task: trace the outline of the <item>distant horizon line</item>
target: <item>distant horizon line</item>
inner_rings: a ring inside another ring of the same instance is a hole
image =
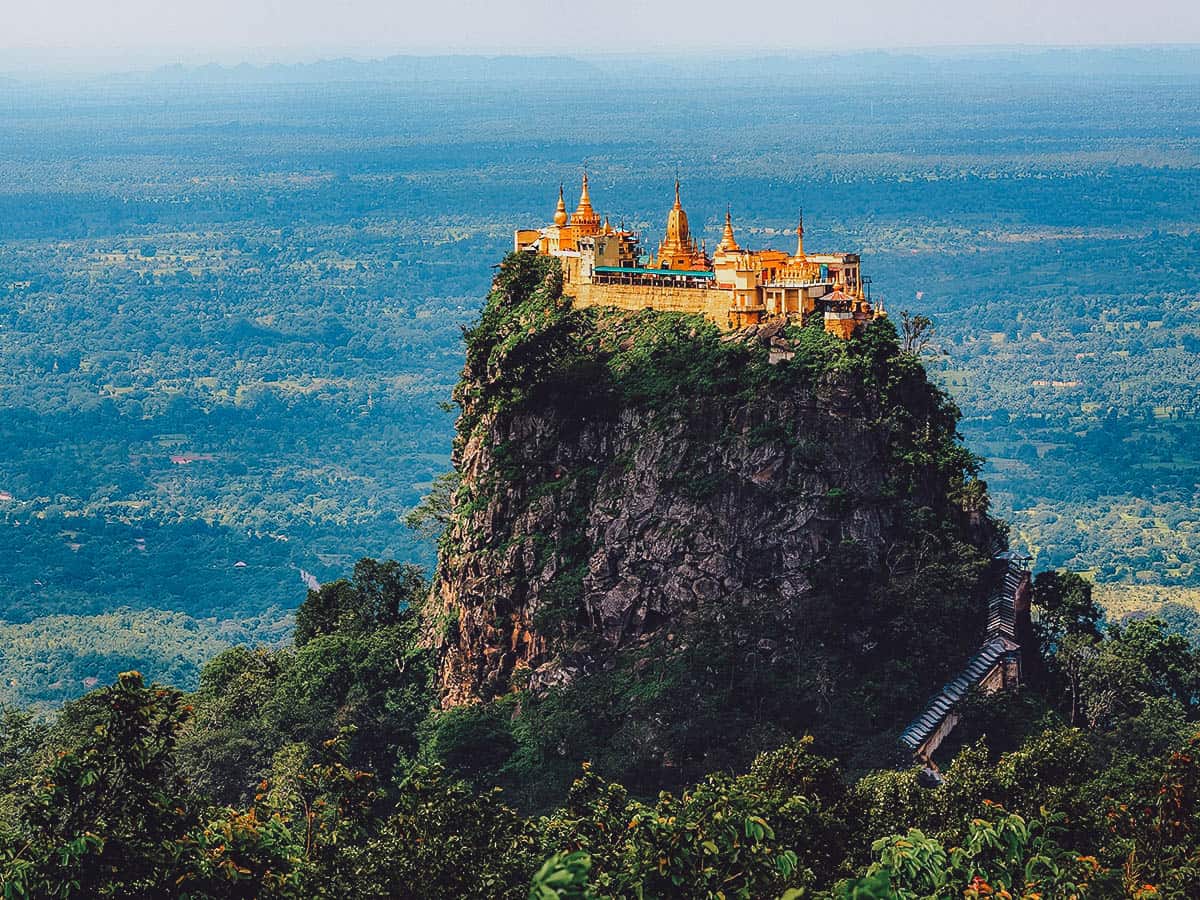
[[[1103,52],[1107,50],[1184,50],[1200,48],[1200,41],[1073,43],[967,43],[893,44],[889,46],[835,47],[763,47],[752,44],[736,47],[699,45],[677,49],[655,48],[613,50],[579,49],[557,52],[552,48],[489,48],[421,47],[386,49],[349,48],[324,50],[275,47],[205,48],[171,48],[160,51],[150,48],[113,48],[0,46],[0,64],[10,57],[28,61],[41,60],[50,66],[74,60],[98,64],[106,60],[122,66],[109,73],[171,67],[226,68],[321,65],[330,62],[357,62],[362,65],[399,59],[482,59],[543,60],[566,59],[591,60],[629,59],[646,60],[697,60],[719,53],[724,63],[767,58],[802,58],[806,56],[857,56],[868,54],[940,56],[1000,53],[1025,55],[1053,52]]]
[[[945,58],[984,57],[989,55],[1034,56],[1052,53],[1098,53],[1120,51],[1165,52],[1198,50],[1200,41],[1169,42],[1049,43],[992,44],[988,43],[870,46],[854,47],[765,47],[749,45],[742,47],[696,45],[679,49],[651,48],[606,52],[594,50],[556,52],[550,48],[505,49],[412,47],[391,51],[380,49],[307,50],[277,47],[217,49],[181,48],[158,52],[151,48],[115,48],[99,50],[79,47],[0,47],[0,70],[10,75],[23,74],[9,70],[11,65],[34,67],[28,74],[99,75],[151,74],[158,71],[219,69],[226,70],[250,69],[265,70],[339,64],[369,65],[401,60],[487,60],[534,61],[577,60],[583,62],[631,60],[642,62],[664,61],[685,62],[702,60],[719,51],[725,65],[751,60],[805,58],[851,58],[864,56]]]

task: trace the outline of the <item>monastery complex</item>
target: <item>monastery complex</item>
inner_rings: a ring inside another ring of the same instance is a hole
[[[638,233],[613,226],[593,209],[585,173],[579,202],[573,214],[567,214],[561,186],[552,224],[540,229],[518,229],[514,236],[514,250],[559,257],[564,275],[564,290],[579,307],[606,306],[632,310],[652,309],[703,315],[725,330],[786,318],[803,323],[820,316],[827,331],[847,339],[861,323],[884,314],[866,298],[858,254],[847,253],[810,254],[805,251],[803,217],[798,226],[796,252],[744,249],[737,244],[730,213],[726,214],[723,237],[712,254],[690,234],[688,218],[681,204],[679,181],[675,186],[675,201],[667,216],[665,236],[654,255],[643,252]]]

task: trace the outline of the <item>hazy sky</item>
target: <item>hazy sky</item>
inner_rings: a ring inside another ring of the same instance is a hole
[[[177,0],[0,0],[0,49],[25,51],[26,59],[82,58],[127,60],[296,60],[336,54],[375,56],[407,52],[474,52],[608,53],[767,48],[912,47],[1033,44],[1200,43],[1200,2],[1196,0],[828,0],[692,0],[570,2],[566,0]]]

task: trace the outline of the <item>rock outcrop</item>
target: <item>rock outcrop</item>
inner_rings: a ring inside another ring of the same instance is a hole
[[[754,659],[838,652],[877,658],[882,641],[946,641],[947,668],[976,640],[981,607],[966,598],[930,601],[928,579],[943,595],[970,583],[971,572],[947,574],[945,553],[966,569],[985,564],[993,527],[986,515],[986,492],[955,435],[956,410],[927,380],[917,360],[900,353],[886,321],[848,343],[829,338],[819,328],[759,327],[722,336],[713,327],[684,316],[575,310],[562,296],[552,264],[512,257],[502,268],[481,323],[468,335],[468,361],[456,397],[463,409],[454,461],[461,477],[427,612],[429,641],[438,647],[442,704],[451,706],[527,688],[536,693],[612,667],[621,649],[662,645],[662,654],[686,640],[688,621],[714,609]],[[738,622],[769,610],[771,627],[738,634]],[[939,676],[934,666],[908,677],[917,682]],[[905,591],[914,594],[912,609],[901,608]]]

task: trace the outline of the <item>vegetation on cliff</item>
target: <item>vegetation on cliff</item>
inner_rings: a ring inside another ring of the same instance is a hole
[[[512,787],[566,785],[584,758],[638,786],[686,782],[718,767],[738,767],[790,735],[816,734],[820,745],[867,767],[890,759],[897,730],[978,641],[988,562],[998,537],[975,459],[958,440],[956,407],[928,381],[916,356],[903,352],[889,322],[877,322],[847,342],[818,327],[773,326],[726,334],[694,316],[575,309],[562,293],[556,261],[517,254],[504,260],[479,323],[466,333],[467,363],[455,396],[461,407],[455,460],[461,477],[444,535],[427,632],[439,651],[439,691],[450,709],[442,718],[447,733],[478,747],[457,747],[469,768],[502,771]]]

